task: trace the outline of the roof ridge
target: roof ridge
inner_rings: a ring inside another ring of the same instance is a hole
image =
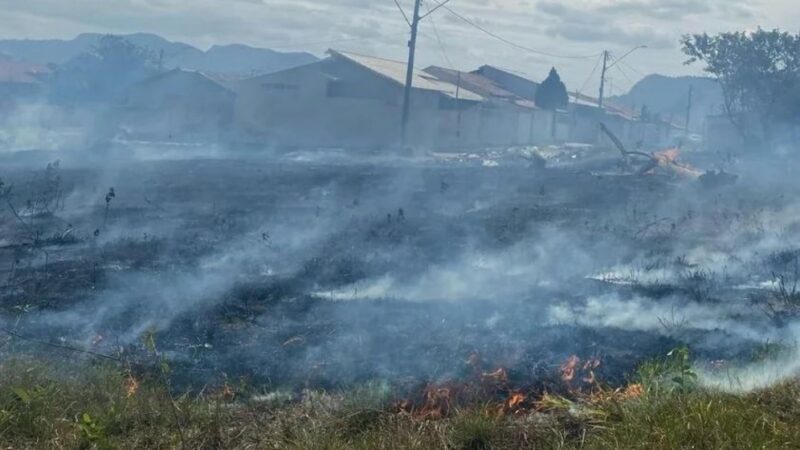
[[[337,53],[343,55],[351,55],[383,61],[396,63],[401,64],[407,64],[407,62],[405,61],[398,60],[360,53],[356,52],[340,50],[333,49],[329,49],[328,52]],[[417,71],[420,70],[416,68],[413,70]]]

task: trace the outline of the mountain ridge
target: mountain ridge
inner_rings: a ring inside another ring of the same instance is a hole
[[[224,74],[246,76],[274,72],[317,61],[318,57],[306,52],[285,52],[239,44],[214,45],[207,50],[202,50],[189,44],[178,41],[171,41],[153,33],[132,33],[119,35],[135,45],[148,49],[157,58],[163,57],[162,65],[166,68],[182,68]],[[0,52],[18,60],[39,64],[51,64],[60,65],[92,49],[104,35],[97,33],[82,33],[71,39],[47,39],[43,40],[13,39],[0,40]]]
[[[700,130],[704,123],[706,116],[719,113],[724,102],[721,88],[716,80],[707,77],[697,76],[682,76],[674,77],[657,74],[652,74],[646,76],[636,83],[626,94],[610,97],[610,101],[639,111],[646,106],[650,113],[681,120],[685,120],[689,99],[689,90],[692,89],[692,104],[690,122],[690,128]]]

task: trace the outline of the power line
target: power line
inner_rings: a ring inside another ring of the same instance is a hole
[[[540,55],[554,58],[567,59],[588,59],[597,57],[600,54],[584,55],[559,55],[530,48],[514,42],[486,29],[478,24],[455,11],[448,6],[445,6],[444,3],[437,3],[437,9],[441,7],[449,12],[456,17],[473,27],[495,39],[521,50]]]
[[[434,33],[436,39],[443,58],[445,62],[450,68],[454,68],[452,63],[448,56],[442,41],[433,17],[430,17],[431,23]],[[439,8],[438,6],[432,10],[425,4],[427,12],[423,17],[424,18],[430,16],[435,10]],[[448,0],[439,5],[444,5]]]
[[[645,48],[647,48],[647,45],[640,45],[633,48],[626,53],[622,56],[618,58],[614,57],[614,62],[607,68],[610,68],[614,66],[618,63],[637,50]]]
[[[618,72],[627,80],[628,84],[628,90],[633,87],[636,83],[634,80],[618,67],[617,68]]]
[[[410,26],[413,25],[412,24],[407,15],[400,4],[399,4],[398,0],[393,0],[396,6],[402,15],[409,27]]]
[[[624,66],[630,70],[643,77],[646,76],[645,74],[624,61],[623,61],[619,63]]]
[[[629,75],[624,71],[623,70],[621,66],[617,65],[613,67],[615,67],[619,73],[621,73],[626,80],[630,83],[630,86],[633,86],[635,83]]]
[[[580,94],[584,91],[588,84],[595,74],[600,64],[602,58],[598,58],[591,72],[581,87],[576,93]]]
[[[432,13],[441,8],[451,1],[452,0],[444,0],[443,2],[436,4],[438,5],[431,10],[426,4],[426,9],[429,11],[424,15],[419,19],[423,19],[431,15]]]

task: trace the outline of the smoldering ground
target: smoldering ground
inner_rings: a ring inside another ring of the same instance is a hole
[[[277,386],[337,386],[378,378],[401,384],[463,377],[470,354],[480,354],[486,370],[504,366],[518,383],[545,383],[568,355],[600,358],[599,376],[611,384],[623,382],[639,363],[686,344],[694,351],[700,367],[708,366],[709,383],[730,375],[771,342],[786,348],[768,363],[781,369],[777,379],[795,370],[785,362],[797,338],[798,224],[792,183],[747,170],[736,185],[712,189],[660,176],[618,176],[610,159],[602,173],[566,166],[538,171],[510,158],[493,165],[392,158],[318,158],[312,154],[234,158],[84,160],[66,155],[58,168],[60,204],[51,211],[29,211],[39,174],[53,155],[10,159],[1,177],[13,187],[2,215],[2,326],[24,336],[134,359],[144,357],[140,336],[152,331],[183,386],[199,386],[222,374]],[[3,347],[3,353],[52,351],[16,339]],[[17,205],[17,218],[7,206]]]

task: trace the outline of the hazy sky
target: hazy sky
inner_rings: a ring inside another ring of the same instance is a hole
[[[331,47],[405,60],[408,28],[392,0],[0,0],[0,38],[70,38],[81,32],[150,32],[205,48],[211,45],[237,42],[286,50],[307,50],[319,55]],[[593,55],[607,48],[619,57],[636,45],[646,45],[610,71],[613,94],[626,89],[644,73],[658,72],[668,74],[697,73],[697,69],[683,66],[678,40],[683,33],[779,27],[796,33],[800,19],[799,0],[452,0],[448,7],[484,28],[520,45],[556,55],[574,56]],[[583,89],[591,94],[596,89],[600,71],[589,77],[599,58],[568,59],[556,58],[518,49],[497,40],[474,28],[444,9],[440,9],[422,23],[418,57],[421,66],[433,64],[469,69],[488,63],[530,74],[533,78],[543,78],[551,65],[557,67],[571,90]],[[410,13],[413,0],[397,0]],[[423,0],[423,12],[440,0]]]

